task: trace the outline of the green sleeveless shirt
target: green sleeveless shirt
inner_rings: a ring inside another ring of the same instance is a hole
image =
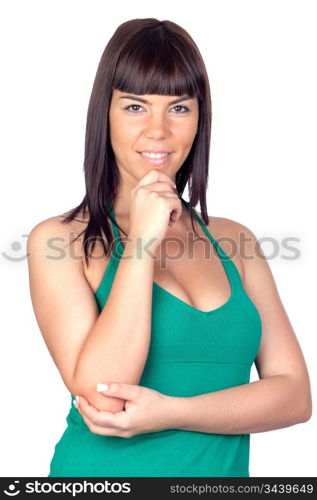
[[[243,286],[237,267],[212,236],[200,217],[195,211],[194,216],[215,248],[225,270],[231,286],[231,295],[224,304],[210,311],[202,311],[184,302],[154,282],[152,292],[151,340],[147,359],[139,385],[148,387],[170,396],[189,397],[249,383],[251,367],[258,351],[262,333],[262,325],[259,313]],[[66,418],[67,426],[55,448],[51,462],[49,477],[249,477],[249,434],[219,434],[171,429],[124,438],[117,436],[103,436],[92,433],[73,404],[74,395],[71,395],[71,408]],[[117,226],[112,223],[116,243],[105,273],[95,295],[100,312],[105,305],[124,249]],[[189,209],[189,203],[181,198],[182,203]],[[114,212],[110,211],[114,220]]]

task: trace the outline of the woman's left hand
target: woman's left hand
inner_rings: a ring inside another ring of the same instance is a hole
[[[175,398],[143,386],[114,382],[107,383],[108,389],[99,393],[126,400],[125,401],[125,409],[116,413],[101,411],[92,406],[82,395],[79,398],[78,410],[91,432],[102,435],[109,436],[116,436],[128,438],[139,434],[158,431],[173,428],[173,412],[171,405]]]

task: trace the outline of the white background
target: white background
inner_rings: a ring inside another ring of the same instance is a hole
[[[271,258],[272,244],[263,242],[262,248],[268,259],[282,299],[303,351],[310,373],[313,392],[316,379],[316,177],[316,132],[317,98],[316,49],[317,43],[315,2],[306,0],[172,1],[149,2],[133,1],[30,1],[1,2],[1,172],[1,324],[1,476],[47,476],[55,445],[65,428],[70,404],[70,396],[47,350],[36,322],[30,300],[26,254],[26,237],[37,222],[69,210],[80,202],[84,195],[83,159],[85,122],[88,103],[98,63],[105,46],[119,24],[129,19],[149,17],[174,21],[188,31],[200,49],[209,74],[213,105],[213,115],[208,200],[208,215],[228,217],[248,226],[259,238],[275,238],[278,245],[276,257]],[[250,476],[316,476],[314,445],[316,438],[316,423],[314,414],[309,422],[283,429],[251,435]],[[284,237],[298,238],[292,245],[300,250],[300,258],[287,260],[294,254],[281,246]],[[253,365],[251,381],[259,378]]]

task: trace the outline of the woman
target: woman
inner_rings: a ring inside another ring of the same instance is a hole
[[[211,105],[208,78],[199,50],[187,32],[175,23],[150,18],[130,20],[119,26],[106,47],[98,67],[88,110],[84,161],[86,194],[81,204],[69,213],[47,219],[34,227],[28,239],[30,290],[36,318],[48,348],[74,403],[67,417],[67,428],[56,445],[48,476],[70,477],[199,476],[219,477],[249,476],[249,434],[281,428],[308,421],[311,414],[310,382],[303,355],[280,299],[270,270],[253,233],[241,223],[225,218],[207,216],[206,197],[211,124]],[[256,365],[260,380],[249,384],[252,362]],[[190,202],[181,197],[188,182]],[[53,253],[46,248],[54,240]],[[200,201],[201,215],[194,209]]]

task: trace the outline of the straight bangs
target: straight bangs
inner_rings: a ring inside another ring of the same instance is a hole
[[[148,94],[171,95],[179,96],[186,95],[199,98],[203,95],[204,83],[204,76],[199,66],[199,61],[188,47],[182,49],[181,44],[174,40],[173,43],[166,39],[166,32],[164,39],[158,29],[154,29],[151,34],[147,33],[145,39],[143,34],[130,42],[125,48],[118,60],[113,81],[113,89],[140,95]]]

